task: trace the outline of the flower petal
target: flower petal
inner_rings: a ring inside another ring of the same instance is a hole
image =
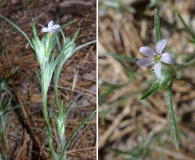
[[[139,50],[142,54],[148,57],[154,57],[154,55],[155,51],[151,48],[146,46],[145,47],[141,47]]]
[[[157,77],[160,78],[161,74],[161,63],[159,62],[160,63],[155,63],[154,66],[154,71]]]
[[[40,24],[39,25],[44,28],[46,27]]]
[[[53,20],[51,20],[48,24],[48,29],[50,29],[51,30],[53,26]]]
[[[160,61],[161,61],[168,64],[174,64],[174,59],[171,54],[167,53],[163,53],[161,58]]]
[[[149,66],[153,64],[153,62],[151,58],[142,58],[144,59],[140,59],[139,62],[138,60],[136,64],[139,66]]]
[[[54,25],[52,29],[55,30],[56,30],[61,26],[59,25]]]
[[[45,28],[42,28],[41,32],[49,32],[48,28],[44,27]]]
[[[156,47],[156,51],[158,54],[162,54],[162,52],[166,45],[166,40],[164,39],[162,40],[161,40],[157,43]]]

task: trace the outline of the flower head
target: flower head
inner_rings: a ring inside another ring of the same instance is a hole
[[[157,77],[160,78],[161,74],[161,62],[163,62],[167,64],[172,64],[170,65],[174,64],[174,60],[172,56],[168,53],[162,53],[162,52],[166,45],[166,40],[164,39],[160,40],[156,45],[156,53],[152,48],[145,46],[146,47],[141,47],[139,50],[142,54],[146,56],[148,58],[144,58],[138,61],[137,60],[137,65],[142,66],[147,66],[154,65],[154,71]]]
[[[42,32],[47,32],[51,34],[52,34],[57,31],[57,29],[61,26],[59,25],[55,25],[53,24],[53,20],[52,20],[48,23],[48,27],[42,26],[44,25],[38,24],[42,27],[43,27],[41,31]]]

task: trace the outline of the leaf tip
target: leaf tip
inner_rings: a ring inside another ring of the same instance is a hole
[[[138,100],[142,100],[146,98],[143,96]]]

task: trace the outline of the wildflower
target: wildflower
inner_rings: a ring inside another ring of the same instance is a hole
[[[59,25],[55,25],[53,24],[53,20],[52,20],[48,23],[48,27],[42,26],[44,25],[38,24],[42,27],[43,27],[41,31],[42,32],[47,32],[51,34],[52,34],[57,31],[57,29],[61,26]]]
[[[162,52],[166,45],[166,40],[164,39],[162,40],[160,40],[156,45],[156,51],[158,53],[155,53],[155,52],[152,48],[145,46],[146,47],[141,47],[139,50],[142,54],[146,56],[148,58],[144,58],[138,61],[137,60],[137,65],[142,66],[147,66],[154,65],[154,71],[157,77],[160,78],[161,74],[161,62],[165,62],[164,63],[173,65],[174,64],[174,60],[172,56],[168,53],[162,53]]]

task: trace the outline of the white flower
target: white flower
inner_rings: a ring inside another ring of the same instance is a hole
[[[48,23],[48,27],[42,26],[44,25],[38,24],[42,27],[43,27],[41,31],[42,32],[47,32],[51,34],[52,34],[57,31],[57,29],[61,26],[59,25],[55,25],[53,24],[53,20],[52,20]]]
[[[158,53],[155,53],[155,52],[152,48],[145,46],[146,47],[141,47],[139,50],[142,54],[146,56],[148,58],[144,58],[138,61],[137,60],[137,65],[142,66],[147,66],[154,65],[154,71],[157,77],[160,78],[161,74],[161,62],[163,62],[167,64],[172,64],[170,65],[174,64],[174,60],[172,56],[168,53],[162,53],[162,52],[166,45],[166,40],[164,39],[162,40],[161,40],[157,43],[156,47],[156,51]]]

